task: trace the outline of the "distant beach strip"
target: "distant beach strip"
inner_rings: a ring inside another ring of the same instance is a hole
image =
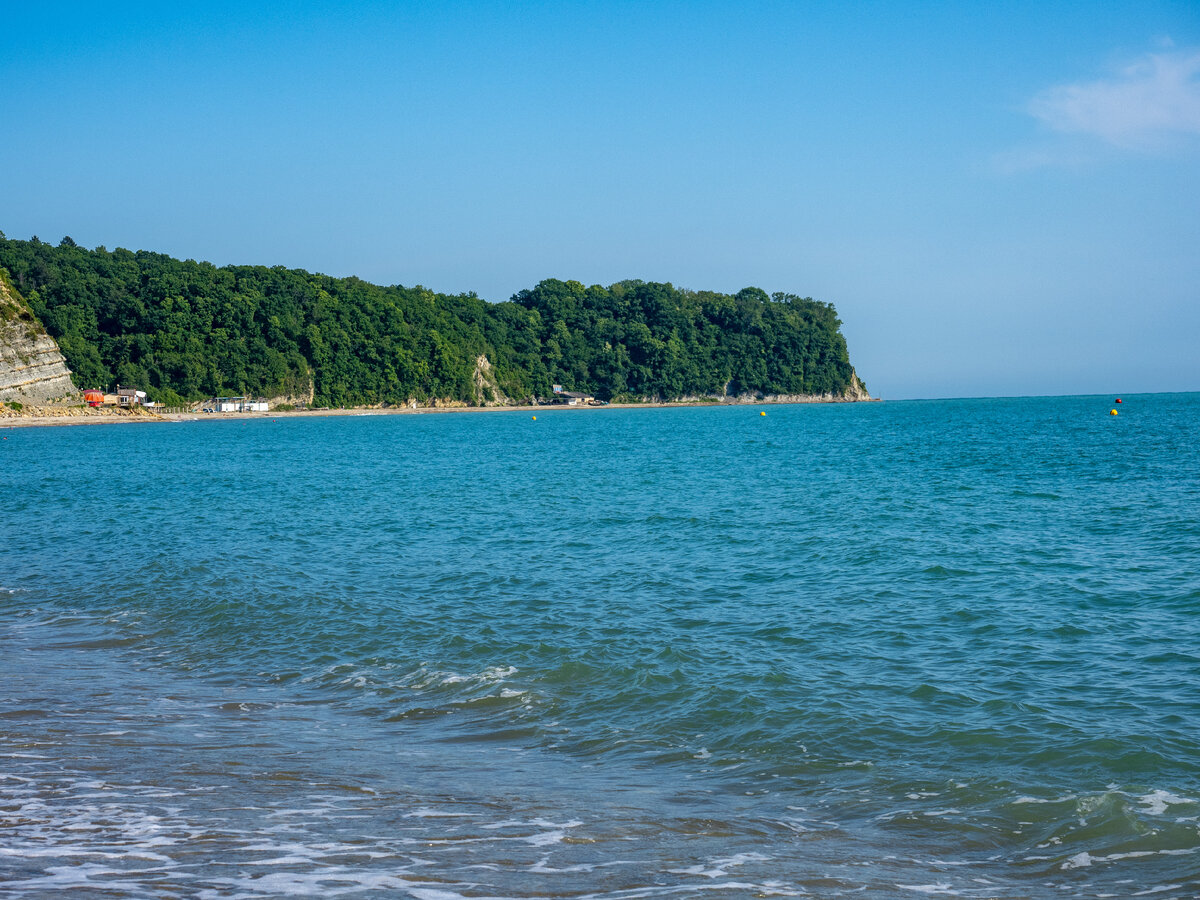
[[[657,409],[703,407],[841,403],[865,401],[814,396],[803,397],[715,400],[661,401],[634,403],[514,405],[504,406],[475,406],[461,405],[382,407],[360,407],[218,412],[190,411],[161,412],[145,407],[130,409],[108,408],[89,408],[85,406],[32,406],[18,404],[19,409],[0,402],[0,428],[119,424],[144,424],[191,421],[224,421],[244,419],[293,419],[340,416],[384,416],[447,413],[535,413],[598,411],[609,409]],[[870,402],[879,402],[879,398],[866,398]]]

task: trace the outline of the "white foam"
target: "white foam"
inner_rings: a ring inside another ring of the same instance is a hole
[[[404,818],[445,818],[468,817],[475,817],[475,813],[456,812],[432,809],[427,807],[423,807],[405,814]]]
[[[418,900],[466,900],[466,895],[449,891],[439,888],[426,888],[407,886],[407,892]],[[472,900],[501,900],[501,898],[491,897],[473,897]]]
[[[1077,795],[1067,795],[1060,798],[1039,798],[1028,796],[1023,796],[1011,801],[1014,805],[1019,804],[1049,804],[1067,802],[1072,801],[1077,799]]]
[[[573,820],[563,823],[557,823],[541,818],[530,821],[507,820],[482,826],[488,830],[495,830],[507,828],[524,828],[533,827],[559,829],[577,828],[584,823],[579,820]]]
[[[567,866],[560,868],[552,868],[547,865],[551,857],[547,856],[542,858],[539,862],[532,865],[528,868],[529,872],[541,874],[559,874],[586,873],[594,871],[596,866],[589,864],[582,864]]]
[[[373,873],[353,872],[335,867],[312,873],[295,873],[287,872],[269,873],[245,879],[210,879],[211,883],[225,885],[242,890],[247,893],[233,896],[251,897],[274,896],[315,896],[322,897],[382,890],[401,891],[416,895],[411,882],[392,873]],[[200,891],[195,895],[202,900],[230,896],[226,891]],[[446,898],[460,895],[446,894]]]
[[[727,876],[729,868],[734,868],[750,862],[762,862],[769,861],[771,857],[756,853],[741,853],[730,857],[711,860],[706,864],[697,865],[681,869],[667,870],[673,874],[693,875],[712,879]]]
[[[241,865],[254,866],[270,866],[293,865],[314,865],[314,860],[308,856],[288,855],[265,860],[246,861]]]
[[[955,896],[959,896],[961,893],[948,884],[910,885],[897,884],[896,886],[900,889],[919,893],[930,894],[938,894]]]
[[[472,682],[485,683],[495,683],[509,677],[518,672],[517,667],[490,666],[479,672],[466,675],[452,674],[445,675],[440,683],[445,685]]]
[[[613,860],[596,863],[583,863],[555,868],[548,865],[551,856],[545,856],[539,862],[532,865],[528,868],[528,872],[540,874],[566,874],[589,873],[602,868],[609,868],[619,866],[638,865],[632,860]]]
[[[565,831],[557,830],[558,831],[543,832],[522,838],[521,840],[533,846],[545,846],[561,842],[565,839],[566,835]]]
[[[57,892],[75,889],[102,889],[105,893],[114,894],[120,891],[129,892],[132,897],[144,891],[145,884],[135,879],[123,880],[111,877],[116,876],[141,875],[147,872],[160,870],[143,870],[133,873],[101,865],[84,863],[78,865],[49,867],[44,875],[20,881],[6,881],[5,886],[6,890],[25,889],[34,889]],[[105,875],[102,881],[95,881],[91,879]]]
[[[1102,864],[1121,861],[1122,860],[1144,858],[1158,856],[1175,856],[1192,855],[1200,852],[1200,846],[1191,848],[1173,848],[1157,850],[1137,850],[1120,852],[1099,856],[1093,855],[1086,851],[1076,854],[1063,863],[1062,868],[1066,870],[1077,868],[1089,867],[1094,864]]]
[[[1196,801],[1187,798],[1183,798],[1163,790],[1157,790],[1138,798],[1139,802],[1152,814],[1161,815],[1165,813],[1169,806],[1195,803]]]

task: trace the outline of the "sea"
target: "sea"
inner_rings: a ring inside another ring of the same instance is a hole
[[[1200,393],[794,405],[428,413],[0,429],[0,897],[256,898],[276,896],[458,898],[1193,898],[1200,895]]]

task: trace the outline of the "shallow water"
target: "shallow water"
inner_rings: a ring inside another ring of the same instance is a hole
[[[6,430],[0,458],[0,893],[13,896],[255,897],[280,894],[413,896],[418,898],[738,896],[1195,897],[1200,884],[1200,394],[1127,396],[1116,418],[1106,397],[939,401],[823,406],[750,407],[387,416]]]

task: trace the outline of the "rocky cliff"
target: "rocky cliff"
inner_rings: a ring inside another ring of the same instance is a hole
[[[51,401],[77,398],[79,393],[72,381],[68,369],[56,343],[46,332],[9,280],[6,272],[0,268],[0,402],[43,404]]]
[[[771,394],[759,392],[733,393],[726,386],[726,395],[720,399],[727,403],[834,403],[872,401],[873,399],[856,373],[852,372],[850,382],[842,393],[802,394]],[[686,401],[706,400],[714,398],[692,397],[680,398]]]
[[[504,406],[511,405],[512,401],[504,393],[497,381],[495,374],[489,361],[485,355],[477,356],[473,377],[473,387],[472,394],[476,405],[483,406]]]

